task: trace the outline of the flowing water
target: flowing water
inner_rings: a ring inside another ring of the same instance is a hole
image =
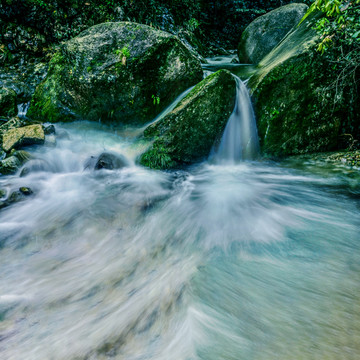
[[[249,94],[245,85],[238,76],[234,76],[236,81],[236,100],[234,109],[227,123],[218,149],[210,157],[212,161],[218,164],[235,164],[242,160],[252,160],[259,156],[259,143],[255,117]]]
[[[31,149],[34,159],[27,163],[30,172],[25,176],[14,175],[0,177],[0,187],[10,193],[22,186],[29,186],[34,193],[30,198],[0,210],[0,358],[6,360],[122,359],[131,360],[307,360],[358,359],[360,352],[360,205],[360,171],[295,160],[282,163],[251,161],[223,165],[199,164],[183,171],[163,172],[146,169],[135,164],[136,158],[148,146],[130,131],[115,130],[97,123],[56,124],[57,143],[50,141],[44,146]],[[104,151],[122,154],[129,160],[129,166],[123,169],[94,171],[84,164]]]

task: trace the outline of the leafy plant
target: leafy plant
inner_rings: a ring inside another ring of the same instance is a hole
[[[153,145],[153,147],[142,155],[140,160],[141,164],[150,168],[155,169],[168,169],[174,166],[175,162],[171,158],[163,144],[155,142]]]
[[[192,18],[187,22],[186,26],[189,31],[193,32],[198,28],[200,24],[198,20],[194,18]]]
[[[126,46],[121,49],[116,49],[114,52],[116,55],[120,57],[121,63],[125,66],[126,66],[126,62],[127,60],[130,56],[130,52],[128,48]]]
[[[155,105],[159,105],[160,103],[160,97],[158,95],[154,95],[153,93],[152,97],[154,106]]]

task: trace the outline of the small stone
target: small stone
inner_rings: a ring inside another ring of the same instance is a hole
[[[28,196],[32,194],[33,194],[33,192],[30,188],[26,187],[20,187],[19,190],[23,195]]]
[[[95,170],[106,169],[110,170],[119,169],[128,166],[128,162],[126,158],[122,155],[115,154],[109,153],[102,153],[98,158],[98,159],[95,165]]]
[[[44,131],[44,134],[47,135],[51,135],[56,133],[55,126],[53,125],[47,125],[49,126],[45,126],[43,127]]]

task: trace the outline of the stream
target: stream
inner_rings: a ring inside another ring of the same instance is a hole
[[[25,176],[13,175],[0,177],[0,186],[9,193],[23,186],[30,187],[34,193],[29,199],[0,210],[0,358],[4,360],[85,360],[102,359],[153,360],[303,360],[358,359],[360,352],[360,171],[303,160],[290,159],[279,163],[259,159],[232,163],[206,162],[178,171],[155,171],[136,165],[136,159],[148,146],[133,129],[117,129],[98,123],[84,121],[56,125],[57,141],[30,149],[34,158],[26,165],[31,171]],[[92,156],[96,157],[104,151],[124,155],[130,163],[124,169],[95,171],[86,166]]]

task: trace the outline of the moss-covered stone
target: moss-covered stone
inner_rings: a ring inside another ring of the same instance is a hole
[[[16,173],[16,172],[19,168],[21,166],[21,162],[20,161],[17,157],[13,156],[11,156],[1,161],[0,162],[0,174],[4,175],[8,175]]]
[[[5,175],[15,174],[24,163],[28,161],[31,157],[31,155],[27,152],[22,150],[18,150],[18,151],[13,150],[8,157],[0,161],[0,174]]]
[[[255,19],[243,32],[241,38],[238,48],[238,52],[240,63],[258,64],[287,34],[293,27],[297,25],[305,14],[308,8],[308,5],[297,3],[287,5],[283,6]]]
[[[2,142],[2,146],[4,151],[8,152],[13,149],[17,149],[26,146],[30,145],[43,144],[45,140],[44,132],[42,127],[39,123],[38,125],[31,125],[23,127],[17,128],[12,129],[7,131],[3,134]]]
[[[145,137],[155,139],[150,148],[141,157],[140,162],[142,165],[157,169],[175,168],[185,164],[190,164],[207,157],[215,141],[220,138],[229,117],[234,107],[236,92],[236,81],[229,71],[225,70],[220,70],[206,78],[201,82],[168,114],[157,122],[149,126],[145,131]]]
[[[1,87],[3,88],[0,88],[0,116],[3,117],[11,117],[16,115],[17,113],[17,107],[16,98],[17,96],[15,91],[11,89],[5,87]]]
[[[311,16],[292,32],[274,49],[262,60],[257,71],[252,77],[248,84],[252,91],[255,105],[260,142],[263,153],[277,156],[325,151],[337,148],[340,134],[348,123],[359,127],[359,109],[349,112],[347,108],[347,93],[342,94],[342,101],[334,102],[336,90],[333,86],[334,80],[334,72],[326,60],[313,50],[318,36],[313,28],[314,21],[319,15],[315,14]]]
[[[51,61],[47,77],[37,88],[31,103],[28,116],[47,121],[66,121],[81,118],[123,123],[145,123],[153,118],[182,92],[202,79],[202,70],[199,62],[180,41],[177,37],[144,25],[127,22],[110,23],[110,22],[91,27],[73,39],[65,43]]]

